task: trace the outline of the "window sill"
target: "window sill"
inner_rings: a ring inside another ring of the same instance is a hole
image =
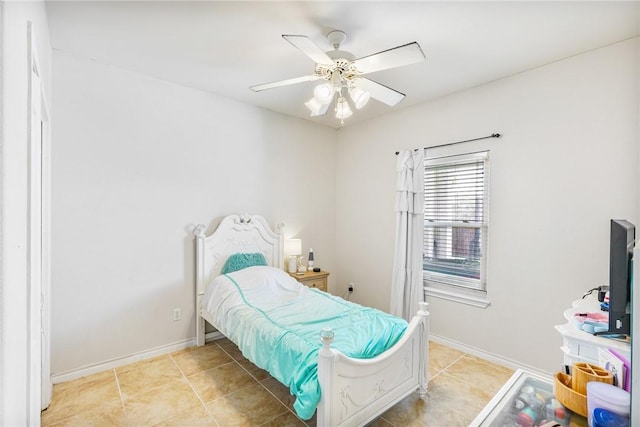
[[[490,303],[485,292],[471,290],[459,289],[454,290],[437,288],[432,286],[425,285],[424,290],[425,296],[429,296],[469,305],[481,308],[487,308],[490,304]]]

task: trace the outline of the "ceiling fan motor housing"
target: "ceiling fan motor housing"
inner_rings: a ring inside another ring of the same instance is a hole
[[[332,58],[334,61],[334,66],[326,66],[321,64],[317,64],[315,70],[316,74],[327,80],[332,80],[334,74],[340,75],[341,80],[350,80],[358,75],[357,71],[351,60],[343,58]]]

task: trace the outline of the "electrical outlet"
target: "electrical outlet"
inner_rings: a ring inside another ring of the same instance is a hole
[[[348,286],[348,292],[353,292],[354,290],[354,283],[352,282],[350,282]]]
[[[173,311],[173,319],[174,321],[178,321],[181,320],[181,309],[179,308],[174,308]]]

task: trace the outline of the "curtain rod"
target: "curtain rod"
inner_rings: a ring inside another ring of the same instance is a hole
[[[425,150],[430,149],[437,148],[454,145],[469,142],[485,139],[494,138],[500,138],[502,135],[498,133],[495,133],[488,136],[480,137],[472,139],[454,142],[437,145],[436,146],[424,147]],[[395,153],[397,156],[399,153],[397,150]],[[419,149],[415,149],[416,151]]]

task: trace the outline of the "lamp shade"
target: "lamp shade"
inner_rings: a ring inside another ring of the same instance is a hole
[[[284,243],[284,252],[290,256],[297,256],[302,254],[302,244],[301,239],[286,239]]]

